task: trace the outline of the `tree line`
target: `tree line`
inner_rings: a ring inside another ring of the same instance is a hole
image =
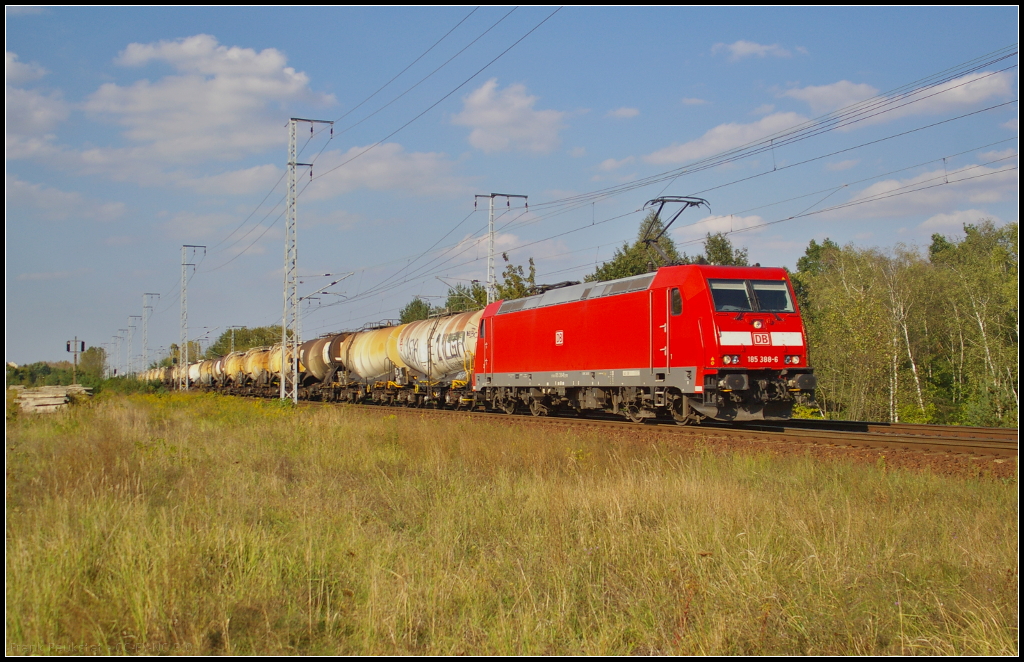
[[[89,387],[96,387],[103,381],[107,355],[103,347],[89,347],[79,355],[77,371],[71,361],[39,362],[18,366],[8,363],[6,369],[7,385],[23,385],[30,388],[39,386],[72,385],[73,377],[77,377],[77,383]]]
[[[926,254],[901,244],[887,251],[811,241],[792,278],[807,328],[810,359],[820,382],[816,398],[824,416],[842,419],[1016,427],[1019,403],[1018,228],[1016,222],[999,227],[984,219],[965,227],[962,239],[933,234]]]

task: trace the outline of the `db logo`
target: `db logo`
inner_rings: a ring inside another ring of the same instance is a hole
[[[559,346],[563,345],[564,338],[563,331],[559,330],[555,332],[555,345]]]
[[[767,333],[753,333],[753,345],[770,345],[770,335]]]

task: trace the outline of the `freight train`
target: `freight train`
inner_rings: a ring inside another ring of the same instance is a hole
[[[808,361],[804,328],[790,281],[782,268],[685,265],[664,267],[646,275],[560,287],[531,297],[493,302],[482,310],[327,336],[303,343],[298,350],[300,397],[313,400],[529,412],[538,416],[571,413],[609,412],[639,423],[652,417],[680,422],[781,420],[789,418],[796,403],[812,403],[816,380]],[[282,359],[290,367],[293,358],[288,347],[260,347],[189,365],[148,371],[141,378],[176,384],[187,378],[192,386],[234,394],[273,396],[278,393]]]

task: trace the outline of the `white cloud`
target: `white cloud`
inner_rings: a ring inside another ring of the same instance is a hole
[[[672,229],[671,234],[680,241],[688,241],[704,237],[709,233],[730,232],[754,227],[763,223],[764,219],[758,215],[744,216],[728,215],[730,216],[707,216],[691,224]]]
[[[37,91],[5,86],[6,108],[6,118],[8,141],[15,136],[38,136],[53,130],[57,125],[68,118],[69,108],[58,91],[54,91],[45,95]]]
[[[630,156],[620,160],[616,160],[612,158],[607,159],[601,162],[598,166],[601,171],[609,172],[634,161],[634,157]]]
[[[751,115],[766,115],[772,113],[775,109],[774,104],[762,104],[750,112]]]
[[[792,112],[771,114],[755,122],[747,124],[730,123],[720,125],[708,131],[701,137],[683,144],[674,144],[643,157],[646,162],[656,164],[672,164],[708,156],[749,143],[805,122],[807,118]]]
[[[565,113],[553,110],[533,110],[538,97],[528,95],[525,86],[521,84],[513,84],[501,91],[497,91],[497,79],[491,79],[463,99],[464,105],[463,111],[452,118],[453,124],[472,127],[469,139],[471,145],[486,152],[502,151],[511,149],[541,153],[550,152],[560,144],[559,132]]]
[[[843,80],[833,84],[817,86],[808,86],[804,88],[786,90],[781,96],[794,98],[806,102],[815,114],[822,114],[877,95],[879,90],[867,84],[857,84]]]
[[[860,160],[858,159],[850,159],[832,163],[827,163],[825,167],[830,171],[841,171],[849,169],[859,164]]]
[[[399,143],[386,143],[371,150],[351,163],[332,171],[337,166],[366,150],[366,146],[355,146],[345,152],[335,151],[325,152],[318,160],[313,174],[316,178],[303,197],[311,199],[327,199],[358,189],[397,191],[409,194],[440,196],[459,196],[469,192],[468,182],[453,174],[455,162],[447,158],[444,153],[430,152],[406,152]]]
[[[681,98],[681,103],[685,105],[702,105],[709,103],[706,100],[698,98]]]
[[[110,117],[125,128],[125,136],[135,143],[145,145],[151,158],[167,162],[193,160],[198,157],[229,159],[256,152],[286,142],[286,132],[281,126],[279,105],[302,101],[323,104],[333,103],[333,97],[315,93],[310,89],[308,76],[287,66],[285,55],[271,47],[262,51],[219,45],[213,36],[197,35],[183,39],[147,44],[131,43],[115,60],[120,65],[134,67],[158,61],[171,65],[180,75],[165,76],[155,82],[140,80],[131,85],[103,84],[82,106],[88,111]]]
[[[56,136],[50,134],[41,136],[35,135],[19,135],[12,132],[10,115],[8,117],[8,131],[5,139],[6,157],[8,161],[33,158],[38,159],[51,159],[60,153],[61,149],[54,144]]]
[[[1004,160],[1009,161],[1010,159],[1018,156],[1018,150],[1015,148],[1008,148],[1008,149],[997,151],[989,151],[978,154],[979,158],[985,162],[1000,161]]]
[[[1007,163],[994,167],[970,165],[961,168],[939,169],[901,180],[894,179],[877,182],[852,195],[849,202],[866,201],[858,205],[825,213],[826,218],[892,218],[947,213],[966,202],[979,205],[995,203],[1012,197],[1018,192],[1016,170],[1007,169]],[[877,196],[877,201],[867,201]],[[949,184],[943,184],[948,177]]]
[[[977,209],[969,209],[937,214],[929,218],[919,225],[918,229],[927,233],[940,232],[957,232],[962,231],[965,224],[975,224],[982,219],[990,219],[997,224],[1002,224],[1001,219]]]
[[[626,107],[622,107],[608,112],[607,116],[612,118],[625,119],[632,118],[638,116],[640,113],[639,109]]]
[[[272,164],[266,164],[246,169],[226,172],[206,177],[186,179],[178,182],[179,185],[191,188],[200,193],[212,195],[244,195],[266,190],[274,186],[280,179],[284,173],[282,168]]]
[[[52,187],[26,182],[12,175],[6,175],[6,202],[9,209],[22,209],[34,219],[58,221],[85,219],[100,221],[108,221],[116,219],[125,213],[125,204],[118,202],[105,203],[88,198],[79,193],[63,191]]]
[[[1010,130],[1016,133],[1019,129],[1019,122],[1018,118],[1014,118],[1000,125],[1003,127]]]
[[[5,51],[5,83],[12,85],[18,85],[38,79],[46,75],[47,71],[42,67],[35,63],[25,63],[19,62],[19,58],[17,54],[9,51]]]
[[[40,138],[69,116],[69,107],[59,92],[55,91],[45,94],[36,90],[23,89],[15,86],[36,80],[46,75],[46,70],[35,63],[27,64],[19,62],[16,53],[5,51],[5,89],[6,129],[8,148],[8,158],[15,158],[23,150],[18,149],[22,137],[32,136],[37,140],[47,140],[47,137]],[[10,154],[12,143],[14,147],[14,156]]]
[[[777,44],[765,45],[743,40],[740,40],[732,44],[716,43],[710,51],[714,54],[727,50],[730,54],[729,60],[734,61],[747,57],[756,56],[762,58],[767,56],[778,57],[790,57],[791,53],[786,49]]]
[[[1004,98],[1011,95],[1013,78],[1009,73],[976,72],[939,85],[920,88],[899,96],[879,99],[877,105],[878,111],[889,107],[894,109],[856,123],[854,127],[869,124],[875,124],[915,115],[937,114],[962,110],[994,98]],[[829,85],[815,86],[788,90],[780,96],[796,98],[807,103],[815,114],[830,112],[878,95],[878,89],[866,84],[857,84],[844,80]]]

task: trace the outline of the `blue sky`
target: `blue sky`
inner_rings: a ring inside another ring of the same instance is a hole
[[[189,282],[189,337],[213,339],[229,326],[280,324],[282,304],[283,204],[289,116],[336,120],[333,134],[300,125],[300,161],[315,163],[299,172],[299,294],[311,293],[345,273],[353,274],[304,306],[303,335],[309,337],[391,318],[416,295],[437,303],[449,284],[486,278],[486,206],[474,212],[474,195],[498,192],[529,195],[530,210],[499,206],[497,245],[519,263],[535,257],[540,283],[580,279],[636,234],[643,203],[659,195],[701,195],[712,208],[687,211],[672,232],[681,249],[695,255],[706,232],[725,231],[760,264],[793,267],[812,238],[888,250],[900,243],[925,247],[933,231],[956,236],[965,222],[1018,220],[1016,8],[837,9],[627,8],[441,8],[59,8],[6,10],[6,356],[17,363],[64,358],[65,341],[75,336],[98,346],[134,323],[133,354],[141,354],[142,293],[161,293],[148,320],[150,354],[179,340],[181,244],[207,245]]]

